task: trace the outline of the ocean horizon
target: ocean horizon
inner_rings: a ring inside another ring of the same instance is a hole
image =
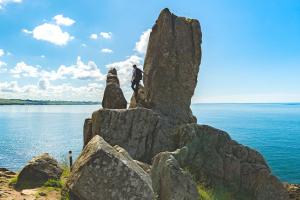
[[[230,137],[240,143],[255,149],[263,155],[271,168],[273,173],[285,182],[296,183],[300,183],[300,103],[200,103],[192,104],[191,108],[194,114],[197,118],[199,124],[206,124],[225,131],[229,133]],[[82,149],[83,141],[83,127],[84,119],[90,117],[92,112],[100,108],[100,105],[18,105],[11,106],[0,106],[0,167],[5,167],[11,170],[18,171],[33,157],[45,152],[49,153],[60,161],[66,160],[67,152],[72,149],[75,158],[77,157]]]

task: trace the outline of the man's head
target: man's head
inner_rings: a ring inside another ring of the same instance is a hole
[[[133,67],[135,69],[138,67],[134,64]]]

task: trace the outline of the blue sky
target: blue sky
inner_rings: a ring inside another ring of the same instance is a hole
[[[176,15],[195,18],[200,21],[203,34],[203,55],[198,78],[198,83],[193,100],[195,102],[300,102],[300,0],[251,0],[246,1],[234,0],[193,0],[178,1],[172,0],[150,1],[134,0],[130,1],[116,0],[91,0],[87,1],[79,0],[0,0],[0,98],[46,99],[57,100],[100,100],[105,86],[105,75],[109,67],[117,67],[122,88],[128,100],[131,94],[130,83],[131,64],[135,63],[142,66],[150,30],[161,10],[167,6]]]

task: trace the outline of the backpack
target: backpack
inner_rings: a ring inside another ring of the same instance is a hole
[[[142,80],[143,74],[142,76],[142,71],[138,68],[137,67],[135,74],[136,72],[135,77],[135,79],[139,81]]]

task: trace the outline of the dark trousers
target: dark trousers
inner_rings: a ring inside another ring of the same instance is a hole
[[[140,80],[133,80],[131,86],[131,87],[134,91],[136,94],[138,92],[139,84]]]

